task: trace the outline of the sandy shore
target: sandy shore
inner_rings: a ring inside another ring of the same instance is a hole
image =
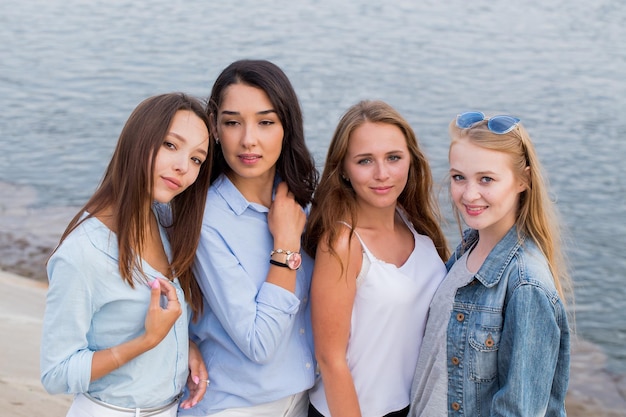
[[[43,388],[39,380],[39,356],[41,328],[45,302],[46,285],[35,280],[21,277],[11,273],[0,271],[0,331],[2,335],[0,345],[0,417],[24,417],[41,416],[60,417],[64,416],[71,402],[71,396],[51,396]],[[606,356],[594,345],[584,341],[576,340],[573,349],[570,388],[567,400],[568,415],[572,417],[626,417],[626,375],[617,376],[609,373],[605,368]]]
[[[39,356],[42,320],[45,303],[46,286],[39,282],[12,274],[0,271],[0,331],[2,335],[0,346],[0,410],[0,417],[64,416],[71,402],[71,396],[51,396],[43,388],[39,379]]]

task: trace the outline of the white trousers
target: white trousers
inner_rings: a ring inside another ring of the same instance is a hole
[[[208,417],[295,417],[306,417],[308,414],[308,406],[309,400],[307,391],[275,401],[255,406],[229,409],[207,416]]]
[[[78,394],[71,405],[66,417],[177,417],[178,401],[174,401],[171,405],[157,410],[149,409],[129,409],[125,410],[115,409],[108,406],[96,402],[82,394]]]

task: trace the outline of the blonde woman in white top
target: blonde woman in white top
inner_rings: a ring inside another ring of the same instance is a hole
[[[401,115],[386,103],[379,101],[363,101],[351,107],[341,119],[330,144],[323,174],[315,196],[304,240],[304,249],[316,258],[311,290],[312,317],[315,348],[320,374],[310,394],[309,416],[407,416],[411,384],[431,298],[446,272],[443,262],[449,256],[446,242],[439,225],[438,209],[432,194],[432,178],[429,166],[418,145],[415,133]]]

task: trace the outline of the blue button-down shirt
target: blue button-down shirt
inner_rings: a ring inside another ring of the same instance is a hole
[[[296,294],[265,281],[269,270],[269,259],[273,244],[267,221],[268,207],[248,202],[227,177],[223,176],[215,181],[209,190],[199,246],[196,256],[195,273],[204,295],[205,312],[198,322],[190,325],[192,337],[198,344],[208,368],[211,383],[202,401],[191,410],[178,410],[181,415],[203,415],[212,414],[228,408],[253,406],[277,400],[307,390],[314,382],[314,361],[308,297],[313,264],[312,259],[303,253],[303,263],[297,273]]]
[[[47,266],[49,281],[41,347],[41,382],[50,393],[85,393],[110,404],[128,408],[160,406],[169,402],[184,388],[188,372],[188,315],[183,293],[177,279],[173,282],[183,313],[163,340],[155,347],[101,378],[90,383],[92,358],[95,351],[103,350],[140,336],[145,330],[144,325],[151,295],[150,287],[145,282],[136,282],[133,290],[119,275],[117,237],[96,218],[89,218],[68,236],[50,259]],[[143,268],[150,281],[162,275],[143,261]],[[171,252],[165,231],[161,229],[161,237],[168,257]]]

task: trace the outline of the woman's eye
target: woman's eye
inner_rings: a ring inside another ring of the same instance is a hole
[[[197,165],[202,165],[204,161],[201,159],[196,157],[192,157],[194,158],[191,158],[193,162]]]
[[[267,126],[275,124],[275,122],[271,120],[264,120],[259,123],[262,125]]]
[[[224,125],[229,126],[233,126],[237,124],[238,122],[234,120],[227,120],[223,122]]]
[[[358,163],[360,165],[365,165],[371,163],[372,160],[368,158],[366,158],[364,159],[358,160],[357,164]]]
[[[493,181],[493,178],[489,177],[482,177],[480,181],[482,182],[480,183],[489,183]]]
[[[391,155],[390,157],[389,155],[389,160],[392,161],[397,161],[401,159],[402,158],[398,155]]]
[[[452,175],[451,177],[453,181],[460,181],[464,179],[465,178],[461,175],[457,174],[456,175]]]
[[[169,149],[176,149],[176,147],[173,143],[166,141],[163,143],[163,147],[164,146]]]

